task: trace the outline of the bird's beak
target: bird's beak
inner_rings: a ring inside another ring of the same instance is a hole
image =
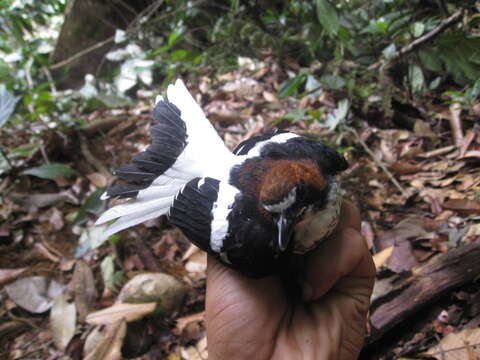
[[[278,241],[278,246],[281,252],[284,252],[288,246],[291,237],[289,233],[289,222],[286,217],[284,212],[282,212],[277,219]]]

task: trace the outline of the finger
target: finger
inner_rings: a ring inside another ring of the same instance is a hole
[[[360,212],[357,206],[352,202],[348,200],[344,200],[342,204],[339,220],[339,222],[336,228],[338,230],[346,229],[347,228],[351,228],[360,231],[361,227],[361,217]]]
[[[262,298],[266,301],[272,298],[282,298],[281,294],[283,289],[280,280],[274,276],[270,276],[259,279],[249,278],[239,272],[224,265],[212,255],[209,255],[207,262],[207,302],[211,299],[220,299],[225,302],[228,298],[230,301],[233,297],[237,300],[247,301],[251,299]]]
[[[353,204],[346,202],[342,208],[340,224],[333,235],[311,254],[307,257],[306,280],[303,285],[304,297],[305,300],[316,300],[323,296],[342,278],[346,276],[361,278],[373,278],[375,275],[375,270],[372,259],[365,242],[359,231],[360,227],[360,219],[359,212]]]

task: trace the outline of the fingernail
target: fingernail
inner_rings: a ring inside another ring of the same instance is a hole
[[[308,282],[304,282],[302,286],[303,296],[303,300],[306,301],[311,301],[313,298],[313,289],[309,283]]]

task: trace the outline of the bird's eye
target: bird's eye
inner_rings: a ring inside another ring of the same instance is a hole
[[[296,216],[296,218],[299,220],[303,217],[307,209],[307,207],[305,206],[301,208],[297,211]]]

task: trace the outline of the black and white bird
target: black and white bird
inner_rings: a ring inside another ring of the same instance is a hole
[[[302,254],[314,248],[333,231],[338,221],[340,210],[341,192],[334,175],[348,167],[345,159],[334,150],[320,143],[292,133],[284,131],[253,137],[241,143],[233,152],[229,151],[181,80],[177,80],[175,84],[168,85],[166,98],[158,97],[153,111],[154,125],[150,128],[152,142],[146,150],[136,155],[130,163],[115,170],[115,174],[125,182],[109,188],[101,199],[130,198],[131,200],[108,209],[97,221],[98,225],[117,220],[108,226],[103,236],[107,237],[124,229],[166,214],[171,222],[182,230],[192,243],[215,256],[223,263],[249,276],[260,277],[277,273],[289,254]]]

